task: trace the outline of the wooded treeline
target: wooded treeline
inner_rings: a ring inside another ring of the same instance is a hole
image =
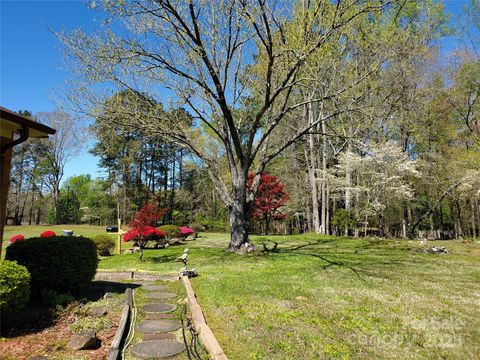
[[[62,131],[48,139],[29,141],[15,148],[12,166],[7,216],[11,224],[78,224],[83,223],[104,225],[116,223],[119,216],[127,225],[138,210],[155,196],[160,207],[169,209],[162,222],[182,225],[199,221],[212,230],[225,231],[224,212],[212,186],[203,170],[185,149],[134,128],[111,127],[105,118],[110,116],[107,101],[102,113],[88,129],[81,129],[97,139],[90,152],[99,158],[99,166],[107,175],[96,178],[86,174],[63,179],[64,160],[69,159],[73,150],[78,150],[78,144],[73,136],[61,141],[56,136],[62,136]],[[129,92],[123,92],[114,96],[115,99],[128,103]],[[185,117],[185,121],[191,121],[191,117],[181,110],[175,112]],[[64,129],[63,119],[56,122],[56,128]],[[66,116],[61,112],[54,112],[48,116]],[[132,119],[114,119],[119,122],[123,121],[128,123]],[[64,147],[59,147],[58,143],[69,143]],[[67,123],[74,121],[68,117]],[[31,115],[28,111],[22,114]]]
[[[70,218],[80,221],[112,222],[118,214],[128,222],[138,208],[155,195],[161,206],[170,209],[163,221],[181,224],[201,222],[216,230],[231,228],[230,249],[236,251],[248,242],[249,229],[269,230],[250,223],[262,173],[275,174],[285,185],[290,198],[282,210],[287,219],[271,221],[271,230],[287,233],[310,231],[323,234],[362,236],[458,238],[464,236],[478,237],[480,218],[480,99],[480,53],[477,47],[480,28],[480,1],[471,1],[459,26],[451,26],[441,1],[346,1],[324,2],[238,1],[200,2],[134,0],[120,3],[108,1],[101,2],[108,20],[115,19],[124,26],[125,34],[113,30],[93,35],[80,31],[58,34],[76,78],[72,106],[95,121],[90,129],[98,141],[92,152],[100,157],[100,166],[109,173],[103,180],[89,180],[102,195],[101,210],[79,198],[79,215]],[[50,189],[56,215],[63,195],[68,193],[67,210],[76,187],[72,184]],[[449,56],[439,51],[438,39],[455,34],[461,41]],[[10,207],[10,214],[22,208],[17,197]],[[97,84],[106,84],[109,91],[100,91]],[[33,189],[30,185],[30,202],[34,204]],[[167,91],[171,98],[165,101]]]

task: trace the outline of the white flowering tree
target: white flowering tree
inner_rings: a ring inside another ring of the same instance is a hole
[[[401,202],[402,203],[410,201],[414,197],[413,184],[413,180],[421,176],[418,166],[418,162],[413,159],[409,159],[401,147],[391,141],[383,143],[374,143],[360,147],[358,152],[348,152],[341,155],[338,167],[340,171],[347,169],[358,172],[359,176],[359,182],[350,188],[353,193],[358,193],[362,200],[362,208],[361,215],[364,221],[365,231],[366,232],[369,217],[374,215],[378,216],[381,235],[385,235],[384,213],[390,204]]]

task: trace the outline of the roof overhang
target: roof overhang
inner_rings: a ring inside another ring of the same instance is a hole
[[[21,115],[0,106],[0,129],[1,137],[12,139],[14,133],[22,132],[28,127],[28,136],[35,138],[48,138],[48,135],[53,134],[57,131],[49,127],[36,121],[29,117]]]

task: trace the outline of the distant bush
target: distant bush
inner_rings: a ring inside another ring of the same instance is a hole
[[[0,313],[22,309],[28,301],[30,296],[30,275],[26,267],[19,265],[15,262],[6,260],[0,262]]]
[[[18,241],[22,241],[26,238],[23,235],[19,234],[17,235],[15,235],[10,238],[9,241],[11,244],[16,242]]]
[[[194,230],[192,228],[185,226],[181,227],[180,226],[180,231],[182,235],[188,235],[194,233]]]
[[[45,230],[47,231],[43,231],[40,235],[41,238],[52,237],[56,236],[56,233],[55,232],[50,230]]]
[[[181,236],[185,238],[189,236],[190,235],[194,234],[195,232],[192,228],[188,227],[180,227],[180,230]]]
[[[98,254],[102,256],[107,256],[111,255],[111,253],[115,248],[115,241],[112,237],[112,236],[104,234],[99,234],[101,235],[97,235],[92,238],[96,245]]]
[[[175,225],[163,225],[157,228],[157,229],[165,234],[167,238],[173,238],[182,236],[180,227]]]
[[[31,290],[35,295],[39,295],[42,289],[51,289],[60,293],[77,292],[83,287],[89,284],[95,274],[98,262],[96,246],[92,239],[81,237],[77,237],[56,236],[45,238],[30,238],[23,241],[14,243],[7,247],[5,259],[16,261],[27,268],[31,275]]]
[[[340,209],[335,212],[335,213],[331,221],[332,225],[336,227],[339,234],[341,234],[345,229],[350,230],[354,229],[356,224],[355,216],[353,212],[344,209]]]
[[[207,230],[206,226],[201,223],[195,222],[197,223],[193,223],[189,226],[194,230],[194,232],[198,234],[200,232],[205,232]]]
[[[201,224],[206,229],[202,231],[217,232],[225,232],[225,231],[227,227],[226,223],[222,220],[217,219],[201,218],[197,218],[195,223]]]
[[[153,227],[149,226],[146,226],[139,230],[137,229],[131,229],[126,233],[124,235],[124,241],[127,242],[132,241],[142,248],[146,248],[148,242],[153,242],[155,248],[156,248],[166,243],[162,240],[166,237],[165,233]]]

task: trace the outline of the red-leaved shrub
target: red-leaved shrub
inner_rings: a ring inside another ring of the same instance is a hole
[[[125,233],[123,238],[124,240],[124,242],[135,241],[135,240],[140,238],[140,236],[137,230],[133,229],[131,229],[126,233]]]
[[[186,237],[187,236],[194,233],[194,230],[188,227],[180,227],[180,229],[181,235]]]
[[[139,231],[136,229],[130,229],[124,236],[124,241],[127,242],[131,241],[150,240],[157,240],[164,239],[166,235],[162,232],[153,227],[149,226],[145,226]]]
[[[14,243],[20,241],[22,241],[26,238],[23,235],[19,234],[12,236],[9,241],[11,242],[9,243]]]
[[[55,232],[50,230],[45,230],[47,231],[43,231],[40,235],[40,237],[44,238],[48,237],[52,237],[56,236],[56,233]]]
[[[168,209],[162,209],[158,207],[156,198],[153,198],[151,202],[146,204],[135,214],[134,218],[129,225],[131,229],[124,235],[124,242],[132,241],[136,242],[141,248],[144,248],[147,242],[152,240],[156,242],[156,247],[160,246],[159,241],[165,238],[165,234],[154,227],[160,218],[161,219],[168,211]]]

